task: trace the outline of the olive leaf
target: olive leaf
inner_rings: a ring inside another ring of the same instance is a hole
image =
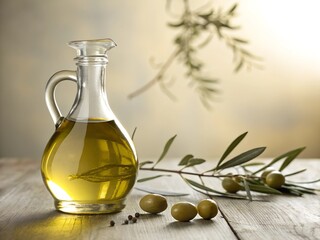
[[[102,175],[106,173],[106,171],[116,168],[118,171],[126,173],[135,173],[135,168],[133,165],[119,164],[107,164],[100,167],[94,168],[88,171],[78,174],[70,175],[71,180],[79,177],[86,176],[97,175],[102,174]]]
[[[172,175],[167,174],[163,174],[161,175],[157,175],[150,177],[138,179],[137,182],[139,182],[139,183],[151,180],[162,177],[167,176],[168,177]]]
[[[136,169],[133,165],[117,164],[108,164],[97,168],[92,169],[86,172],[79,174],[77,174],[69,175],[69,179],[70,181],[78,179],[82,179],[91,182],[104,182],[116,179],[123,180],[132,178],[136,173]],[[116,169],[118,173],[115,173],[110,170],[115,169]]]
[[[318,180],[307,181],[297,182],[290,181],[288,182],[299,184],[308,184],[320,182],[320,179],[316,179]]]
[[[287,174],[283,175],[286,177],[295,175],[303,172],[307,170],[308,169],[303,169],[301,170]]]
[[[243,39],[237,38],[233,38],[233,40],[240,43],[247,44],[248,42],[248,41]]]
[[[193,190],[200,193],[210,197],[221,197],[225,198],[238,199],[246,199],[246,197],[241,195],[235,194],[228,194],[224,195],[218,194],[210,194],[210,193],[206,191],[202,191],[199,189],[191,185],[189,185]]]
[[[198,80],[204,83],[216,83],[220,80],[217,79],[214,79],[202,77],[197,77],[197,81]],[[217,91],[215,88],[214,91]]]
[[[310,188],[311,187],[306,187],[299,185],[290,183],[286,183],[281,187],[287,187],[295,189],[300,191],[304,193],[315,194],[316,194],[315,191],[320,191],[320,189]]]
[[[90,182],[95,182],[100,183],[109,181],[117,179],[117,180],[121,180],[121,181],[125,180],[130,179],[135,176],[133,174],[129,175],[114,174],[111,176],[106,176],[88,175],[84,176],[78,175],[71,175],[69,176],[69,180],[81,179]]]
[[[213,12],[214,13],[212,9],[207,13],[202,13],[204,14],[199,13],[197,14],[198,16],[207,20],[208,20],[209,17],[212,16]]]
[[[234,72],[238,72],[242,67],[244,63],[244,61],[245,60],[241,59],[238,64],[234,69]]]
[[[137,129],[137,127],[135,127],[131,137],[132,141],[133,140]]]
[[[292,185],[288,185],[286,184],[282,186],[281,189],[281,190],[286,189],[297,191],[298,191],[302,194],[301,195],[304,193],[313,194],[315,194],[314,190],[312,190],[299,187],[301,186]]]
[[[267,186],[266,185],[258,184],[254,184],[248,183],[250,190],[253,191],[262,193],[271,194],[282,194],[281,191],[275,189]]]
[[[236,9],[238,6],[237,2],[236,4],[235,4],[229,9],[228,13],[229,15],[234,13]]]
[[[151,164],[155,162],[151,161],[145,161],[140,163],[139,164],[139,168],[141,168],[145,165],[147,164]]]
[[[180,166],[184,166],[188,164],[188,161],[194,157],[193,155],[189,154],[185,156],[181,159],[181,160],[178,165]]]
[[[163,150],[163,151],[160,156],[156,163],[153,166],[153,168],[164,158],[172,144],[177,135],[175,135],[167,141]]]
[[[183,169],[189,167],[190,167],[204,163],[206,160],[199,158],[193,158],[189,159],[189,160],[187,164]]]
[[[304,147],[300,148],[299,148],[290,152],[292,153],[288,156],[279,169],[279,171],[281,171],[285,169],[300,153],[306,148]]]
[[[252,196],[250,190],[249,184],[247,182],[245,178],[242,179],[243,183],[247,196],[250,202],[251,200],[252,202]]]
[[[264,163],[260,162],[252,162],[254,163],[250,163],[242,164],[241,167],[245,167],[258,166],[264,165]]]
[[[260,148],[255,148],[247,151],[235,157],[216,168],[217,170],[222,169],[233,167],[244,163],[249,161],[255,158],[261,154],[267,148],[265,147],[258,147]]]
[[[213,190],[213,189],[201,184],[194,181],[190,179],[188,179],[184,177],[182,177],[184,181],[188,183],[188,184],[200,189],[210,192],[219,194],[224,195],[229,195],[226,193],[215,190]]]
[[[225,151],[217,164],[216,168],[218,168],[220,165],[226,158],[237,146],[240,142],[244,139],[248,132],[246,132],[244,133],[239,136],[229,145]]]
[[[180,21],[182,22],[174,23],[167,23],[168,26],[171,27],[175,28],[180,27],[184,25],[184,21]]]
[[[297,150],[300,153],[301,152],[300,149],[304,149],[305,148],[301,148],[293,150],[292,150],[283,154],[282,154],[279,156],[275,158],[268,164],[267,164],[263,167],[259,169],[253,173],[254,175],[262,171],[271,166],[277,162],[283,159],[284,158],[288,158],[290,159],[292,155],[295,156],[296,156]]]
[[[299,190],[292,188],[283,186],[282,188],[281,186],[281,192],[288,194],[294,195],[297,196],[302,196],[303,194],[304,193]]]

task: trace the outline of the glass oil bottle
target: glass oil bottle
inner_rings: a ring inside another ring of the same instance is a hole
[[[105,88],[107,63],[108,63],[107,51],[117,45],[110,39],[101,39],[97,40],[73,41],[68,44],[77,50],[76,62],[78,71],[59,71],[49,79],[46,89],[46,102],[50,113],[56,126],[56,130],[44,150],[41,167],[42,177],[47,188],[53,197],[56,209],[63,212],[78,214],[91,214],[108,213],[120,211],[125,207],[125,199],[135,183],[138,168],[137,155],[132,141],[128,134],[114,115],[108,103]],[[70,111],[66,117],[62,116],[56,103],[54,91],[57,84],[65,80],[70,80],[77,83],[77,95]]]

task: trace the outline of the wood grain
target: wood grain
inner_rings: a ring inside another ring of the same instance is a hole
[[[320,199],[315,199],[314,196],[306,195],[302,197],[287,197],[277,196],[269,197],[265,202],[259,201],[248,202],[240,201],[235,201],[223,199],[219,200],[220,207],[230,225],[237,234],[240,239],[302,239],[320,239],[320,217],[319,213],[320,205]]]
[[[26,176],[27,176],[36,170],[40,172],[39,167],[40,169],[40,164],[39,162],[26,159],[25,159],[4,158],[0,159],[0,199],[1,201],[1,197],[5,195],[7,191],[12,191],[17,183],[22,182],[24,181],[25,177]]]
[[[168,191],[176,191],[190,193],[186,197],[168,197],[169,208],[163,213],[158,215],[142,214],[137,224],[121,225],[127,216],[141,211],[138,205],[139,199],[146,193],[133,189],[127,200],[127,206],[121,213],[104,215],[73,215],[60,213],[54,210],[52,198],[45,188],[40,175],[39,162],[35,161],[14,159],[0,159],[0,239],[115,239],[197,239],[246,239],[250,240],[263,239],[320,239],[320,195],[306,195],[302,197],[280,196],[273,196],[261,194],[254,194],[255,201],[215,198],[219,205],[220,212],[216,218],[211,221],[201,220],[198,215],[195,220],[185,223],[176,222],[170,215],[170,206],[174,203],[180,201],[189,201],[195,203],[206,197],[193,191],[177,176],[166,177],[143,183],[137,185]],[[287,172],[303,168],[308,168],[308,172],[291,178],[309,180],[319,178],[319,160],[302,160],[295,162]],[[220,181],[205,180],[217,189],[221,190]],[[176,165],[177,161],[171,161],[162,165],[172,170]],[[154,176],[154,173],[140,171],[140,177]],[[108,225],[111,219],[117,223],[113,228]],[[312,185],[319,188],[319,184]]]
[[[15,175],[18,177],[11,177],[10,181],[3,177],[4,181],[1,185],[5,191],[1,192],[0,219],[0,239],[127,239],[206,239],[237,239],[226,221],[220,214],[212,221],[201,220],[199,216],[195,220],[185,223],[176,222],[171,216],[169,207],[163,214],[156,215],[142,214],[137,224],[122,225],[128,214],[133,214],[141,211],[138,205],[138,201],[145,193],[135,190],[132,191],[127,200],[127,207],[121,212],[116,214],[100,215],[75,215],[65,214],[55,211],[53,207],[53,200],[43,185],[38,167],[38,162],[25,161],[25,165],[29,168],[13,167],[14,163],[2,161],[1,173],[6,172],[6,176]],[[204,197],[186,187],[184,183],[177,177],[173,177],[165,179],[153,180],[152,185],[158,188],[168,191],[175,191],[179,188],[179,191],[189,192],[190,195],[183,197],[172,197],[168,198],[168,202],[169,206],[178,201],[190,201],[195,203]],[[114,220],[117,224],[113,227],[109,226],[110,220]]]
[[[272,239],[284,239],[288,240],[309,239],[320,239],[320,195],[310,195],[306,194],[301,197],[279,195],[252,194],[259,200],[251,202],[244,200],[237,200],[221,198],[217,199],[222,213],[239,239],[261,239],[265,240]],[[320,159],[306,160],[295,161],[286,171],[289,173],[297,170],[307,168],[307,172],[299,175],[292,176],[290,179],[294,179],[299,181],[306,180],[312,180],[319,179],[320,171],[319,167],[320,163]],[[320,189],[320,184],[312,184],[313,187]]]

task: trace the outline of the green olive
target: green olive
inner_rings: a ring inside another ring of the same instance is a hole
[[[261,176],[262,180],[266,183],[266,179],[267,175],[273,171],[274,171],[276,170],[272,167],[270,167],[266,168],[262,173]]]
[[[269,173],[266,178],[266,184],[270,187],[277,189],[278,189],[285,183],[285,179],[284,175],[280,172],[278,171],[274,171],[270,173]]]
[[[241,183],[242,181],[242,177],[237,176],[232,178],[232,179],[238,183]]]
[[[216,216],[218,212],[218,208],[217,204],[214,200],[210,199],[204,199],[198,203],[197,208],[199,214],[202,218],[206,220],[210,220],[210,219],[215,217]]]
[[[140,208],[146,212],[150,213],[155,214],[162,212],[168,207],[166,198],[161,195],[155,194],[148,194],[141,198],[140,203],[139,201]]]
[[[171,213],[172,217],[181,222],[186,222],[192,220],[197,214],[197,209],[195,205],[191,203],[187,202],[179,202],[175,204],[174,204],[171,209]]]
[[[222,180],[222,186],[227,192],[231,193],[235,193],[243,188],[241,186],[237,181],[233,180],[231,177],[227,177]]]

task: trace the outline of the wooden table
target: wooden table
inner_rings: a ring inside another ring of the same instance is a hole
[[[121,213],[105,215],[75,215],[65,214],[55,211],[53,207],[53,201],[42,182],[39,169],[40,162],[36,161],[17,159],[0,159],[0,239],[98,239],[140,239],[184,239],[228,239],[246,239],[250,240],[261,239],[320,239],[320,195],[304,195],[303,197],[266,195],[262,194],[256,195],[258,200],[254,201],[219,198],[215,198],[219,205],[220,211],[216,218],[212,220],[203,220],[198,216],[190,222],[177,222],[170,216],[170,206],[174,203],[180,201],[189,201],[196,204],[199,200],[204,199],[204,195],[194,192],[177,176],[167,177],[143,183],[139,183],[135,186],[147,186],[168,191],[176,191],[189,193],[189,196],[175,197],[168,197],[169,208],[162,214],[156,215],[142,214],[137,223],[126,225],[121,224],[129,214],[142,211],[138,206],[139,199],[147,193],[133,189],[127,200],[127,206]],[[308,168],[307,173],[301,174],[306,179],[314,179],[320,176],[320,159],[308,160],[296,160],[292,165],[293,169]],[[149,176],[155,173],[141,171],[140,174]],[[117,223],[113,228],[109,226],[110,219]],[[165,167],[176,162],[160,162]],[[318,183],[311,186],[320,188]]]

